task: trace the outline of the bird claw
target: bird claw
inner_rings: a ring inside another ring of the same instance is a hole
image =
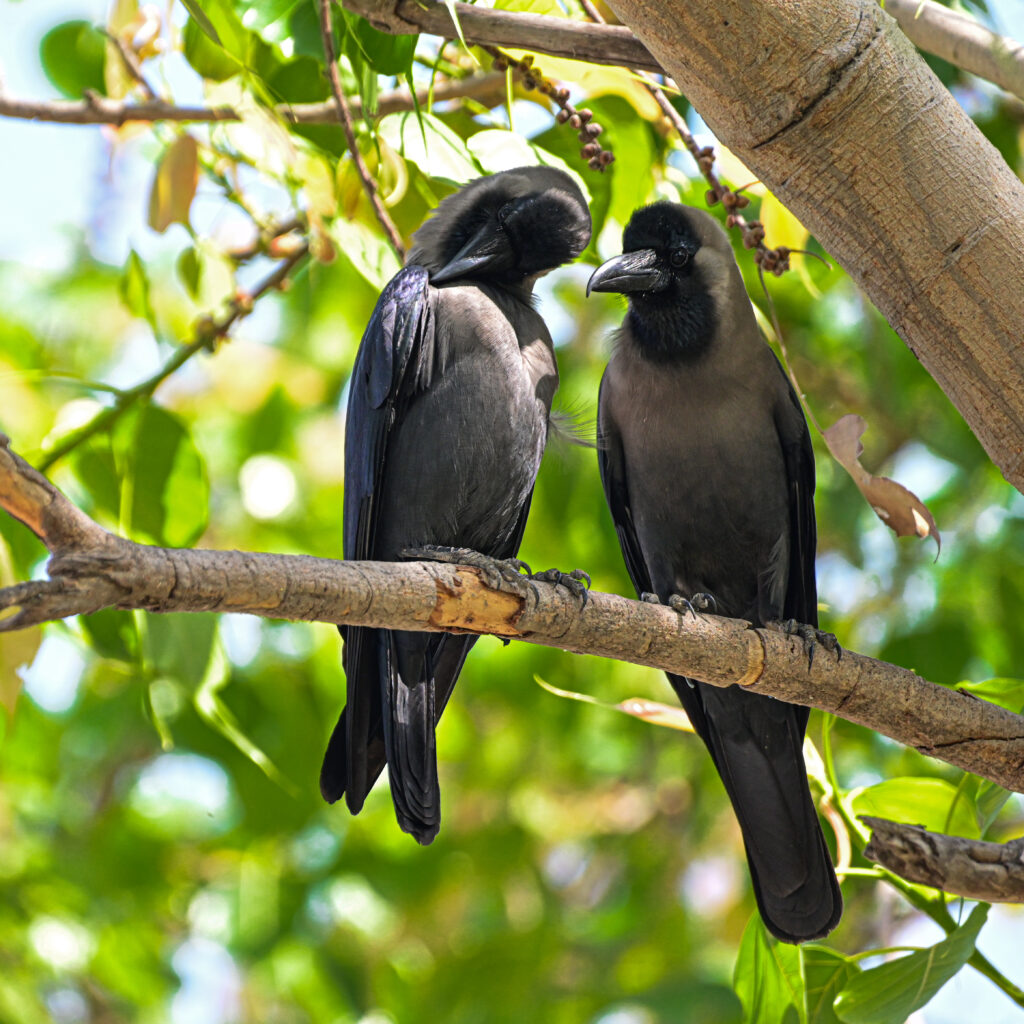
[[[713,614],[717,614],[717,603],[714,597],[709,593],[699,592],[692,595],[689,599],[679,594],[672,594],[668,601],[669,606],[678,613],[683,614],[688,611],[695,619],[699,613],[710,610]]]
[[[659,605],[661,602],[657,594],[645,591],[641,593],[639,599],[641,602]]]
[[[515,593],[521,596],[526,580],[533,578],[529,564],[519,558],[497,559],[472,549],[429,544],[417,547],[404,548],[400,553],[401,558],[467,566],[479,570],[484,583],[491,589]],[[526,576],[521,575],[525,570]]]
[[[529,574],[529,578],[535,581],[553,583],[557,586],[562,586],[569,590],[577,600],[581,601],[581,608],[585,608],[589,597],[589,590],[592,582],[589,574],[582,570],[576,568],[567,574],[556,568],[552,568],[541,572]]]
[[[838,663],[842,657],[842,648],[834,634],[822,631],[812,626],[798,622],[795,618],[771,624],[773,628],[777,629],[785,635],[791,637],[797,637],[801,639],[807,652],[808,660],[808,672],[813,666],[814,654],[816,649],[819,645],[826,650],[835,654]]]

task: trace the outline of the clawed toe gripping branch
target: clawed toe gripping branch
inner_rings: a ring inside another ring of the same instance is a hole
[[[583,600],[585,573],[550,571],[529,577],[518,575],[525,563],[499,563],[500,587],[489,585],[487,566],[467,551],[439,561],[437,550],[426,552],[429,562],[349,562],[300,556],[231,551],[168,549],[134,543],[104,530],[10,448],[9,440],[0,434],[0,507],[33,532],[50,550],[49,578],[0,589],[0,633],[110,607],[165,612],[241,612],[271,618],[423,631],[473,632],[630,662],[724,686],[740,683],[755,692],[830,712],[1018,792],[1024,792],[1024,718],[998,706],[924,680],[908,670],[847,651],[841,660],[820,657],[809,664],[803,645],[776,629],[755,629],[748,623],[707,613],[682,615],[669,607],[595,591]],[[516,575],[525,588],[507,587],[506,575]]]

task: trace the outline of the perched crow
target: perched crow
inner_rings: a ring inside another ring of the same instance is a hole
[[[385,287],[363,337],[351,378],[345,441],[344,558],[351,560],[398,560],[406,550],[435,546],[474,550],[497,559],[514,558],[521,542],[535,480],[548,436],[550,406],[559,381],[550,333],[531,303],[533,284],[542,274],[578,256],[590,240],[590,215],[582,193],[566,173],[536,165],[476,179],[445,200],[416,234],[406,266]],[[347,704],[328,744],[320,779],[323,798],[334,803],[344,792],[350,811],[357,814],[386,761],[398,823],[421,843],[431,843],[441,823],[434,729],[475,637],[344,627]]]
[[[604,263],[591,277],[587,290],[624,293],[629,307],[600,388],[597,448],[602,481],[631,579],[639,594],[683,608],[706,608],[762,626],[786,619],[816,627],[814,461],[808,430],[797,399],[778,361],[761,337],[725,231],[705,212],[662,201],[636,211],[624,233],[623,254]],[[841,895],[810,793],[801,749],[809,711],[733,686],[724,689],[670,674],[670,681],[720,773],[742,829],[758,907],[769,930],[787,943],[821,938],[837,925],[842,911]],[[806,629],[799,632],[826,642],[825,635]]]

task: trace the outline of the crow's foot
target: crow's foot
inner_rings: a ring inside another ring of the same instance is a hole
[[[535,581],[553,583],[558,586],[562,586],[569,590],[576,599],[580,601],[581,609],[585,608],[588,600],[591,581],[589,574],[582,570],[576,568],[567,574],[556,568],[552,568],[541,572],[530,574],[528,578]]]
[[[787,636],[800,638],[804,645],[808,659],[808,672],[812,668],[815,652],[818,646],[835,654],[838,662],[842,657],[842,648],[834,634],[822,631],[810,625],[798,622],[795,618],[790,620],[769,623],[770,628],[776,629]]]
[[[717,603],[712,594],[699,592],[687,598],[678,594],[672,594],[669,598],[668,604],[672,609],[681,614],[688,612],[696,619],[698,612],[709,611],[713,614],[717,613]]]
[[[530,566],[519,558],[497,559],[469,548],[450,547],[438,545],[425,545],[414,548],[406,548],[401,551],[401,558],[467,566],[479,570],[483,580],[491,589],[523,595],[527,580],[532,578]],[[528,575],[522,576],[523,570]]]

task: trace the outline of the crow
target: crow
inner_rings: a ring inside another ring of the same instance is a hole
[[[601,478],[629,575],[638,593],[684,612],[709,609],[762,626],[784,622],[813,646],[815,641],[839,652],[832,637],[818,633],[815,570],[814,462],[809,433],[797,398],[778,360],[761,337],[727,235],[708,213],[663,201],[635,211],[623,234],[623,254],[604,263],[592,275],[587,290],[626,294],[629,306],[599,392],[598,453]],[[809,710],[735,687],[721,688],[670,674],[668,679],[713,758],[740,823],[758,907],[768,929],[783,942],[802,942],[822,937],[837,925],[842,911],[841,895],[809,789],[801,748]]]
[[[417,555],[474,564],[474,551],[499,561],[514,559],[521,543],[535,481],[548,435],[550,407],[559,379],[550,333],[532,303],[532,286],[541,275],[578,256],[589,242],[591,223],[586,200],[568,173],[549,167],[531,165],[476,179],[445,199],[415,234],[406,265],[384,288],[365,331],[351,376],[345,435],[344,558],[350,560],[396,560]],[[440,827],[440,798],[434,729],[476,637],[342,626],[348,703],[329,740],[320,778],[321,792],[329,803],[345,795],[350,812],[357,814],[386,761],[398,825],[424,845],[432,841]]]

